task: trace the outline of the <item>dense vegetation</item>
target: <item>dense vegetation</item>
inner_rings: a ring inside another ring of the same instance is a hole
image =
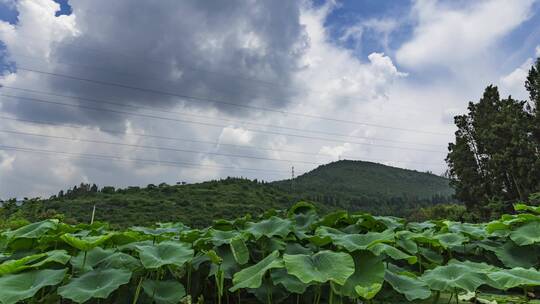
[[[455,122],[458,129],[455,134],[455,142],[449,145],[449,153],[447,159],[452,187],[456,188],[456,195],[459,200],[465,203],[470,212],[474,212],[484,219],[492,217],[492,212],[507,212],[511,210],[512,203],[518,200],[524,200],[532,193],[540,191],[540,57],[529,72],[525,86],[529,93],[529,101],[514,100],[511,96],[505,99],[500,98],[497,87],[488,86],[478,103],[469,103],[467,114],[456,116]]]
[[[271,183],[232,178],[195,184],[173,185],[160,184],[139,188],[115,189],[109,186],[99,189],[96,185],[82,184],[45,200],[35,199],[26,200],[19,208],[14,201],[5,204],[0,210],[0,217],[5,220],[23,218],[33,221],[56,217],[72,223],[88,222],[94,205],[96,206],[96,218],[118,227],[128,227],[132,225],[150,225],[158,221],[179,221],[195,227],[207,226],[216,218],[232,219],[245,214],[257,215],[271,208],[288,208],[295,202],[302,200],[312,201],[322,213],[337,209],[358,210],[380,215],[391,215],[409,217],[423,207],[452,202],[453,190],[449,187],[447,179],[431,174],[391,167],[373,163],[356,161],[339,161],[318,168],[295,179]]]
[[[89,222],[94,204],[96,207],[95,218],[102,221],[106,221],[118,227],[128,227],[135,224],[142,225],[150,225],[158,221],[180,221],[196,227],[202,227],[210,224],[213,219],[220,218],[232,219],[245,214],[258,214],[270,208],[285,208],[289,207],[290,198],[287,194],[259,182],[242,179],[230,178],[218,181],[211,181],[198,184],[174,185],[149,185],[143,188],[135,187],[130,187],[126,189],[115,189],[111,187],[106,187],[98,191],[87,191],[91,186],[83,184],[59,196],[46,200],[35,199],[26,201],[19,207],[13,202],[5,204],[3,210],[5,218],[24,218],[33,221],[59,216],[70,223]]]
[[[401,216],[407,216],[411,211],[420,207],[452,202],[454,191],[449,185],[448,179],[432,174],[392,167],[370,162],[345,160],[324,165],[295,179],[276,182],[273,184],[286,191],[290,189],[296,200],[307,200],[319,202],[326,206],[353,211],[359,210],[377,214]]]
[[[270,211],[255,219],[244,217],[230,221],[218,219],[212,226],[202,229],[191,229],[181,223],[161,223],[154,227],[134,227],[117,232],[100,223],[71,225],[54,220],[38,222],[13,230],[2,231],[0,235],[0,303],[9,304],[23,301],[30,303],[175,303],[355,303],[359,300],[371,303],[434,303],[463,302],[497,303],[488,301],[498,298],[501,303],[533,303],[540,290],[539,252],[540,208],[516,204],[517,215],[505,215],[498,220],[483,224],[472,224],[448,221],[407,222],[396,217],[379,217],[364,213],[349,213],[341,210],[319,218],[313,206],[300,202],[287,212]]]

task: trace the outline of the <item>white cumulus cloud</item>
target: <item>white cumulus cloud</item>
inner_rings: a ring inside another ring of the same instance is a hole
[[[241,128],[229,127],[224,127],[219,137],[219,142],[237,144],[241,144],[246,145],[250,143],[254,137],[253,133],[247,130]]]
[[[533,59],[529,58],[520,66],[508,74],[500,78],[501,89],[503,96],[507,95],[511,95],[515,98],[522,99],[526,99],[528,95],[524,86],[529,70],[533,63]]]
[[[498,40],[506,35],[530,17],[533,0],[517,0],[513,1],[495,0],[467,2],[461,7],[450,6],[450,4],[434,0],[417,0],[414,5],[413,13],[418,23],[414,30],[413,38],[398,49],[396,56],[399,63],[412,69],[433,65],[451,67],[456,64],[462,64],[468,62],[473,57],[486,56],[490,49]]]
[[[353,150],[352,146],[348,143],[346,143],[342,145],[332,146],[324,146],[320,149],[320,153],[330,155],[336,160],[340,159],[345,154]]]

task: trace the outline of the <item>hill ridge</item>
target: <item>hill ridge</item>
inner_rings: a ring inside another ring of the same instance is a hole
[[[453,191],[448,184],[448,180],[433,174],[383,165],[378,163],[353,160],[342,160],[319,166],[311,171],[296,177],[292,183],[290,179],[271,182],[228,177],[224,179],[191,184],[168,185],[164,183],[157,186],[152,184],[145,187],[130,187],[123,189],[116,189],[109,186],[101,188],[84,184],[44,200],[31,200],[24,203],[18,209],[27,219],[34,220],[56,216],[62,216],[75,222],[85,222],[89,220],[92,207],[96,205],[96,218],[123,227],[130,225],[146,225],[161,221],[181,221],[188,225],[199,226],[208,225],[215,218],[233,218],[246,214],[259,214],[271,208],[282,209],[287,208],[302,200],[312,201],[322,213],[338,209],[369,212],[382,215],[406,216],[413,210],[435,204],[453,202],[452,197]]]

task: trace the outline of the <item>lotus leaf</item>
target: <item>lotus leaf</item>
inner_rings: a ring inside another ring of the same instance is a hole
[[[304,283],[308,284],[314,282],[324,283],[330,281],[343,285],[349,276],[353,275],[355,268],[353,259],[349,254],[341,252],[325,251],[321,251],[313,255],[303,255],[305,254],[290,255],[284,254],[283,259],[288,273],[295,276]]]
[[[252,288],[252,289],[260,287],[262,283],[262,279],[268,270],[276,268],[283,268],[283,262],[279,256],[279,251],[275,251],[256,264],[249,267],[243,269],[235,274],[233,278],[233,282],[234,286],[229,289],[233,292],[241,288]]]
[[[187,294],[184,287],[180,282],[174,281],[165,281],[145,280],[142,286],[145,293],[158,304],[174,304],[179,303],[182,298]]]
[[[0,277],[0,302],[3,304],[9,304],[16,303],[22,300],[33,297],[41,288],[48,286],[53,286],[59,284],[63,279],[68,269],[44,269],[42,270],[35,270],[18,274],[11,274]]]

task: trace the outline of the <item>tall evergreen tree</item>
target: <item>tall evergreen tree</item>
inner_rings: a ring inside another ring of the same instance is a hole
[[[537,58],[536,62],[531,68],[528,75],[525,85],[526,88],[529,93],[530,103],[530,110],[533,115],[533,119],[531,120],[533,137],[536,147],[536,163],[534,167],[535,170],[530,173],[536,176],[540,176],[540,58]],[[540,189],[540,182],[538,180],[537,189]]]
[[[500,98],[497,86],[488,86],[478,103],[469,103],[467,114],[456,116],[455,123],[458,129],[455,134],[455,143],[449,144],[449,152],[447,160],[451,182],[455,189],[457,198],[463,201],[470,210],[486,211],[483,207],[492,201],[512,202],[516,200],[524,200],[532,193],[540,190],[540,136],[540,101],[540,60],[537,60],[536,65],[531,69],[525,86],[529,91],[532,104],[509,97],[505,99]]]
[[[535,63],[531,68],[528,75],[525,85],[526,88],[529,93],[529,97],[531,102],[532,111],[534,114],[534,119],[533,126],[536,143],[540,144],[540,58],[538,58]]]

